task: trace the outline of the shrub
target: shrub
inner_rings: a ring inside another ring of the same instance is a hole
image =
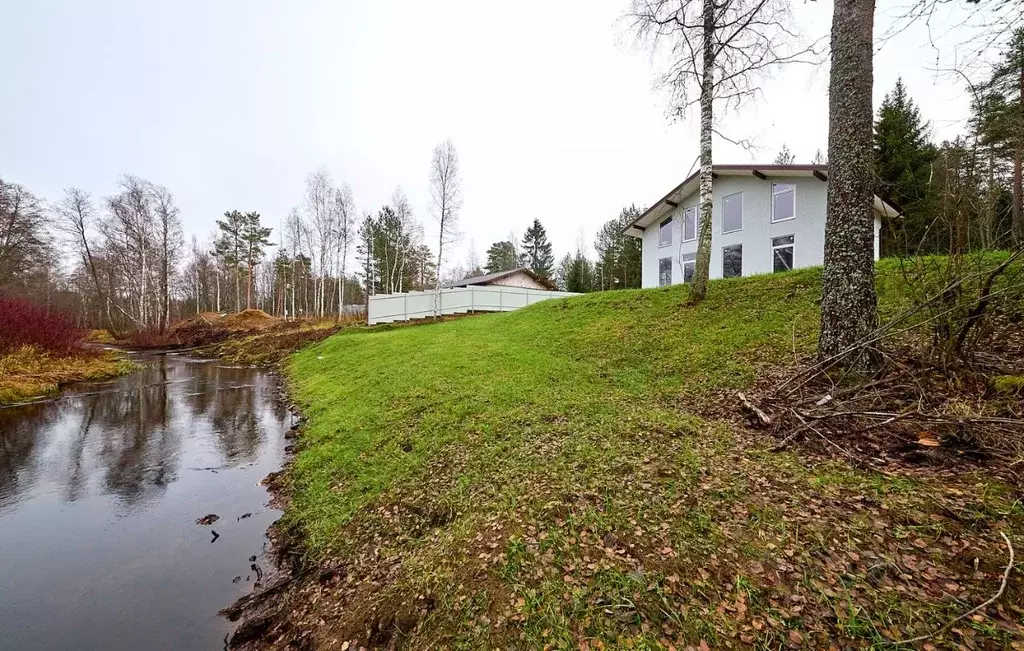
[[[0,352],[12,351],[24,346],[31,346],[50,353],[65,354],[75,351],[79,346],[83,333],[68,316],[48,310],[22,298],[6,296],[0,296]]]

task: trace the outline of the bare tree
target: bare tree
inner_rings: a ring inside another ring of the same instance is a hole
[[[314,245],[317,262],[318,285],[316,289],[315,308],[317,315],[323,317],[326,311],[326,282],[331,255],[331,244],[334,231],[334,187],[326,168],[322,167],[307,177],[306,188],[305,207],[316,241],[310,243]]]
[[[393,193],[391,203],[398,225],[396,236],[396,258],[397,292],[405,291],[404,285],[405,271],[412,253],[422,241],[422,225],[415,219],[412,207],[402,188],[398,187]]]
[[[873,151],[872,146],[873,110],[872,105],[874,0],[836,0],[833,13],[829,102],[828,182],[819,356],[829,358],[842,354],[878,326],[877,299],[874,283],[874,230],[872,176]],[[871,361],[862,356],[857,363],[866,366]]]
[[[437,280],[435,290],[435,318],[441,315],[441,273],[444,256],[445,246],[452,244],[458,240],[458,216],[462,203],[462,191],[457,152],[451,140],[447,139],[434,148],[429,179],[430,191],[430,204],[431,210],[439,226],[439,233],[437,263]]]
[[[159,329],[162,334],[170,324],[171,295],[171,279],[177,266],[177,259],[183,244],[183,238],[179,212],[168,189],[162,186],[152,186],[151,191],[153,196],[154,210],[157,221],[157,231],[159,267],[160,308]]]
[[[706,294],[710,265],[713,208],[712,136],[717,135],[731,141],[716,129],[713,106],[717,100],[723,108],[736,107],[760,95],[760,82],[778,66],[788,63],[813,63],[818,59],[814,46],[800,47],[792,29],[788,0],[634,0],[631,12],[627,17],[639,39],[652,45],[656,54],[666,49],[670,65],[660,81],[670,90],[672,112],[679,116],[696,104],[700,113],[700,147],[698,248],[690,294],[692,300],[700,301]]]
[[[291,312],[292,318],[297,318],[296,303],[296,295],[298,291],[299,281],[307,271],[303,267],[302,259],[304,248],[302,243],[308,239],[307,234],[308,226],[304,221],[298,208],[293,208],[289,214],[285,226],[288,240],[288,246],[291,252],[290,268],[291,302]]]
[[[68,244],[79,258],[84,270],[92,281],[97,297],[103,304],[102,311],[107,329],[113,329],[113,323],[110,312],[112,306],[129,318],[134,318],[110,298],[100,280],[96,262],[89,240],[89,231],[93,226],[97,218],[96,212],[90,196],[86,191],[73,187],[65,190],[64,198],[55,206],[58,229],[65,234]]]
[[[19,184],[5,182],[0,178],[0,286],[25,277],[41,266],[46,266],[49,244],[44,227],[45,214],[41,203],[35,195]]]
[[[343,317],[344,305],[344,292],[348,255],[355,237],[356,219],[354,202],[351,187],[346,184],[335,191],[335,210],[336,214],[334,222],[336,230],[335,239],[338,250],[339,273],[338,294],[338,306],[337,313],[339,318]]]

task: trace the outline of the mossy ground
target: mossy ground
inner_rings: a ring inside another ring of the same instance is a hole
[[[886,474],[855,469],[835,460],[770,451],[772,444],[730,420],[729,391],[750,387],[756,379],[814,350],[821,270],[712,282],[706,302],[689,308],[684,287],[611,292],[545,302],[522,310],[412,328],[352,329],[302,350],[288,368],[296,397],[309,419],[287,480],[292,498],[282,525],[304,541],[308,563],[328,569],[300,582],[281,604],[283,614],[263,643],[276,647],[297,639],[325,649],[346,644],[404,648],[621,648],[878,646],[931,631],[994,593],[1007,560],[1000,530],[1024,550],[1024,513],[1019,492],[978,470],[959,474],[905,469]],[[931,644],[1001,648],[1023,644],[1020,575],[1015,573],[1001,603],[932,640]],[[906,300],[891,269],[882,267],[879,282],[883,311],[897,310]]]
[[[80,381],[97,381],[109,379],[129,373],[135,368],[134,364],[112,351],[85,351],[76,355],[58,355],[42,352],[30,346],[26,346],[0,356],[0,405],[8,405],[42,397],[57,391],[61,386]]]

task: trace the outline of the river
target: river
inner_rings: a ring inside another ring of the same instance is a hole
[[[139,357],[144,369],[112,382],[76,385],[52,401],[0,410],[0,649],[221,649],[232,625],[216,613],[252,588],[265,567],[266,529],[281,513],[268,506],[269,496],[259,481],[282,465],[290,415],[279,399],[276,379],[263,371],[174,356]],[[210,526],[197,525],[196,520],[211,513],[220,517]]]

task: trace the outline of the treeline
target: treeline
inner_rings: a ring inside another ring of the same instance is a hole
[[[574,252],[565,254],[557,263],[545,229],[539,219],[535,219],[519,241],[512,233],[507,240],[493,242],[486,252],[486,261],[483,266],[478,264],[472,251],[466,266],[454,268],[456,279],[522,268],[528,268],[539,276],[554,283],[562,290],[581,293],[586,292],[641,287],[641,240],[624,234],[624,229],[642,213],[634,205],[623,209],[617,218],[607,221],[596,234],[594,246],[597,258],[591,258],[582,235]]]
[[[116,193],[97,202],[84,189],[68,188],[60,200],[49,206],[24,186],[0,180],[0,290],[8,294],[18,294],[50,307],[79,314],[82,323],[138,328],[167,328],[174,306],[175,284],[182,246],[182,235],[179,211],[170,192],[165,187],[128,174],[119,181]]]
[[[895,202],[905,212],[901,217],[885,221],[882,234],[882,255],[956,253],[977,250],[1011,248],[1024,242],[1022,211],[1021,169],[1024,135],[1024,28],[1015,33],[1010,47],[989,78],[972,89],[973,99],[966,133],[936,145],[930,138],[930,124],[924,120],[900,79],[885,97],[874,125],[874,165],[877,193]]]

